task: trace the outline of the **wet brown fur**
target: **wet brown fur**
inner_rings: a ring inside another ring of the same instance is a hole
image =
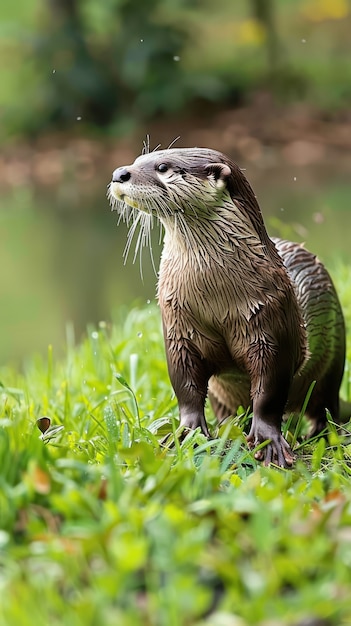
[[[253,407],[253,418],[248,443],[251,448],[265,441],[270,441],[256,456],[267,464],[273,462],[283,466],[291,466],[294,454],[280,432],[283,412],[300,410],[311,382],[317,380],[307,411],[313,423],[313,434],[319,433],[326,425],[326,407],[337,421],[339,417],[339,388],[343,371],[345,351],[345,329],[340,305],[329,275],[318,259],[298,244],[270,239],[267,234],[260,209],[250,184],[238,166],[224,155],[214,150],[194,148],[164,150],[141,156],[132,165],[115,170],[109,196],[127,218],[140,211],[159,219],[165,228],[165,238],[159,274],[158,295],[162,317],[169,374],[178,400],[181,424],[189,428],[199,427],[208,435],[204,411],[207,393],[219,420],[234,414],[240,405]]]

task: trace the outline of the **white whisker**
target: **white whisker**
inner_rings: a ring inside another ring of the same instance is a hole
[[[132,242],[138,225],[141,219],[141,213],[140,213],[135,216],[134,215],[134,220],[131,225],[129,229],[127,237],[127,241],[123,253],[124,263],[126,263],[129,253],[131,245]]]
[[[146,138],[143,142],[142,155],[145,155],[150,153],[150,135],[148,134],[147,133]]]
[[[174,145],[180,138],[180,136],[177,136],[176,138],[172,140],[167,149],[171,149]]]

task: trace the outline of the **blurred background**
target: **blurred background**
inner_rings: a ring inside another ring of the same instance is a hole
[[[150,135],[151,147],[168,145],[179,135],[177,146],[207,146],[224,151],[240,164],[254,187],[270,233],[304,242],[332,268],[341,260],[351,264],[350,238],[351,224],[351,7],[347,0],[214,0],[45,0],[2,2],[0,9],[0,225],[0,362],[22,363],[33,352],[44,353],[50,343],[57,354],[63,351],[67,323],[72,324],[78,340],[89,324],[120,317],[135,301],[143,304],[154,299],[156,279],[148,250],[143,253],[141,277],[139,258],[133,266],[133,253],[123,266],[123,254],[127,230],[110,211],[105,191],[114,167],[130,163],[140,153],[145,135]],[[155,232],[154,255],[158,266],[160,233]]]

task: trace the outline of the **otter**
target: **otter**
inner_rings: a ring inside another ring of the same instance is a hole
[[[171,148],[140,155],[131,165],[116,168],[109,189],[110,202],[133,227],[142,216],[145,233],[154,217],[164,226],[165,235],[158,280],[158,298],[161,312],[169,376],[178,401],[181,427],[200,430],[209,437],[204,411],[207,395],[219,421],[237,413],[238,406],[251,407],[253,416],[247,440],[250,450],[264,443],[254,456],[266,465],[273,463],[282,467],[292,467],[294,454],[281,432],[282,419],[285,412],[300,412],[312,381],[316,382],[305,412],[311,421],[311,437],[321,433],[327,425],[326,409],[335,421],[339,421],[339,392],[345,361],[345,325],[340,303],[331,279],[323,264],[302,245],[268,236],[257,199],[246,177],[237,164],[220,152],[205,148]]]

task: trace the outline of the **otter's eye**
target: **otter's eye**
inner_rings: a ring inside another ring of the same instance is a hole
[[[157,166],[157,171],[161,172],[159,173],[164,173],[169,169],[167,165],[165,163],[161,163],[161,164]]]

